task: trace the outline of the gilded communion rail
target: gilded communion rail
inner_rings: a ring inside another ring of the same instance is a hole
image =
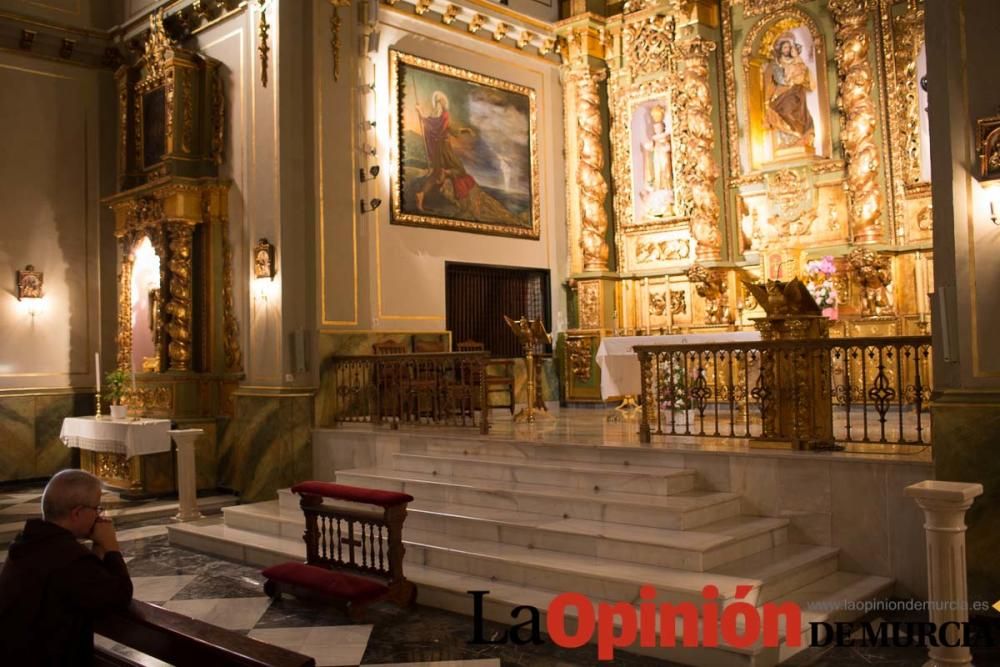
[[[689,435],[791,442],[797,448],[829,447],[834,443],[930,444],[931,421],[928,406],[931,390],[931,337],[925,336],[836,339],[779,340],[693,345],[636,346],[642,375],[640,440],[649,443],[652,435]]]

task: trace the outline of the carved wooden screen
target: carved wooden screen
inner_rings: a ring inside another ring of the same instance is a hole
[[[470,264],[446,263],[446,322],[454,341],[476,340],[483,343],[494,357],[521,357],[522,351],[519,343],[504,321],[503,315],[518,318],[522,316],[543,321],[547,330],[551,330],[550,305],[550,278],[548,270],[511,268]]]

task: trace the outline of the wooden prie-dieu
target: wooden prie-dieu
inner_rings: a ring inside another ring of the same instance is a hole
[[[262,573],[267,580],[263,588],[269,596],[277,598],[284,592],[298,596],[323,598],[345,608],[353,620],[360,620],[369,604],[385,599],[404,607],[412,604],[416,597],[416,586],[403,575],[403,555],[402,529],[408,503],[414,499],[408,494],[315,481],[309,481],[292,486],[292,492],[301,496],[300,503],[305,519],[306,563],[288,562],[265,569]],[[379,507],[381,512],[364,507]]]

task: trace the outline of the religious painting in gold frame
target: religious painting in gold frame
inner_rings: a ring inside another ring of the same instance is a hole
[[[832,139],[828,95],[826,47],[824,39],[812,17],[797,8],[790,8],[775,15],[763,18],[749,29],[741,54],[743,71],[744,97],[748,161],[751,171],[759,170],[773,164],[796,160],[826,159],[831,156]]]
[[[540,237],[540,214],[535,91],[530,88],[397,51],[390,51],[390,79],[392,83],[394,116],[392,126],[397,155],[392,187],[392,223],[534,239]]]
[[[16,271],[17,298],[20,300],[27,298],[41,298],[45,295],[43,293],[44,277],[43,272],[36,271],[34,266],[29,264],[22,270]]]

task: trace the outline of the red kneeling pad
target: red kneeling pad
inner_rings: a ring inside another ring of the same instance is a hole
[[[299,562],[287,562],[262,570],[263,576],[272,581],[302,587],[331,597],[340,598],[356,602],[362,602],[379,598],[387,592],[388,587],[373,580]]]
[[[292,493],[300,494],[315,495],[323,497],[361,503],[387,508],[413,501],[413,496],[404,493],[375,489],[371,489],[340,484],[316,481],[308,481],[294,485],[291,489]]]

